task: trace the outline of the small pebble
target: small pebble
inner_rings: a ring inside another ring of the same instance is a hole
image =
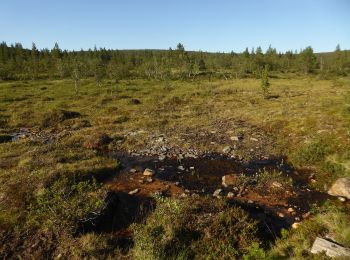
[[[292,228],[295,229],[299,227],[300,225],[300,223],[296,222],[292,224]]]
[[[154,171],[152,169],[146,168],[143,173],[144,176],[153,176],[154,175]]]
[[[228,192],[227,197],[229,199],[235,198],[234,197],[234,193],[232,192]]]
[[[346,200],[346,198],[342,197],[338,197],[338,200],[342,201],[340,202],[345,202]]]
[[[141,190],[138,189],[134,189],[136,190],[133,190],[128,193],[129,195],[133,195],[139,192]]]

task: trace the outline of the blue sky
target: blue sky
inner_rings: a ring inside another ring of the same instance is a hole
[[[218,51],[231,51],[242,52],[246,46],[250,48],[260,46],[265,50],[270,44],[279,51],[296,50],[311,45],[317,52],[334,50],[338,42],[342,49],[350,49],[350,1],[346,0],[244,0],[238,1],[230,0],[174,0],[170,1],[164,0],[94,0],[30,0],[7,0],[0,3],[0,40],[8,43],[21,42],[24,47],[31,47],[31,43],[35,42],[38,48],[52,48],[57,41],[62,49],[85,49],[96,46],[117,49],[165,49],[176,46],[179,41],[189,50]]]

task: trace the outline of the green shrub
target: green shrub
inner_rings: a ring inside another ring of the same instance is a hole
[[[49,187],[38,190],[35,198],[35,202],[30,205],[27,221],[28,227],[46,227],[57,231],[66,230],[73,232],[77,229],[79,224],[93,219],[98,215],[105,206],[104,199],[106,195],[106,191],[99,186],[95,180],[89,181],[76,182],[73,178],[62,177],[57,180]]]
[[[72,111],[60,110],[53,110],[44,114],[41,122],[41,126],[43,127],[47,127],[55,125],[58,123],[62,122],[65,120],[79,117],[81,116],[80,113]]]
[[[303,146],[300,150],[296,151],[295,157],[297,164],[301,165],[304,164],[313,164],[322,162],[325,158],[331,151],[330,145],[328,144],[327,144],[326,140],[316,140],[314,141],[309,143]]]

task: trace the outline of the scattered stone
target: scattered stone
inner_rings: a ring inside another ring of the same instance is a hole
[[[292,228],[295,229],[299,227],[300,225],[300,223],[296,222],[292,224]]]
[[[139,192],[141,190],[137,189],[135,189],[133,190],[128,193],[129,195],[133,195]]]
[[[178,186],[180,185],[180,182],[175,182],[175,185]]]
[[[259,140],[257,138],[251,137],[250,140],[253,141],[258,142]]]
[[[350,257],[350,249],[348,248],[343,247],[338,244],[319,237],[316,237],[316,238],[311,249],[311,253],[316,254],[325,251],[326,255],[330,257]]]
[[[237,136],[232,136],[229,138],[233,141],[239,141],[239,137]]]
[[[154,180],[150,177],[149,176],[146,180],[147,183],[152,183],[153,181]]]
[[[287,211],[290,213],[294,212],[294,209],[290,207],[290,209],[289,207]]]
[[[340,178],[335,181],[335,182],[331,187],[328,192],[329,195],[336,196],[344,197],[348,199],[350,199],[350,177],[343,177],[345,178]]]
[[[233,199],[235,195],[234,194],[233,192],[228,192],[227,197],[229,199]]]
[[[342,197],[338,197],[338,200],[342,201],[340,202],[345,202],[346,200],[346,198]]]
[[[161,155],[158,157],[159,161],[163,161],[167,158],[166,157],[165,155]]]
[[[143,173],[144,176],[153,176],[154,175],[154,171],[152,169],[146,168]]]
[[[314,179],[309,180],[312,182],[310,183],[316,183],[316,180]]]
[[[195,170],[195,167],[192,166],[188,168],[192,171]]]
[[[183,193],[179,196],[182,198],[184,198],[188,196],[186,193]]]
[[[284,186],[282,184],[276,181],[272,182],[271,186],[275,188],[281,188]]]
[[[138,171],[136,169],[132,168],[132,170],[131,168],[129,172],[132,173],[136,173]]]
[[[297,221],[300,221],[300,218],[299,217],[295,217],[296,222]]]
[[[155,191],[153,194],[153,196],[160,196],[158,197],[164,196],[163,191]]]
[[[224,153],[228,153],[232,150],[230,146],[227,146],[223,148],[222,152]]]
[[[182,171],[186,170],[185,169],[184,166],[180,165],[179,167],[178,165],[178,169]]]
[[[214,191],[213,196],[215,197],[219,197],[221,194],[223,190],[222,189],[218,189]]]
[[[141,184],[144,184],[144,180],[140,179],[142,180],[139,180],[140,185]]]
[[[283,213],[279,212],[278,215],[280,218],[284,218],[285,216]]]
[[[248,200],[249,205],[250,204],[251,204],[255,203],[251,200]]]
[[[222,177],[222,185],[225,187],[232,186],[236,184],[237,180],[237,176],[234,174],[229,174]]]

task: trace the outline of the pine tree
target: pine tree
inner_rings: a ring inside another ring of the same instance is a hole
[[[269,95],[269,87],[270,85],[268,75],[268,67],[266,64],[262,71],[261,80],[261,87],[263,94],[264,98],[267,99]]]

